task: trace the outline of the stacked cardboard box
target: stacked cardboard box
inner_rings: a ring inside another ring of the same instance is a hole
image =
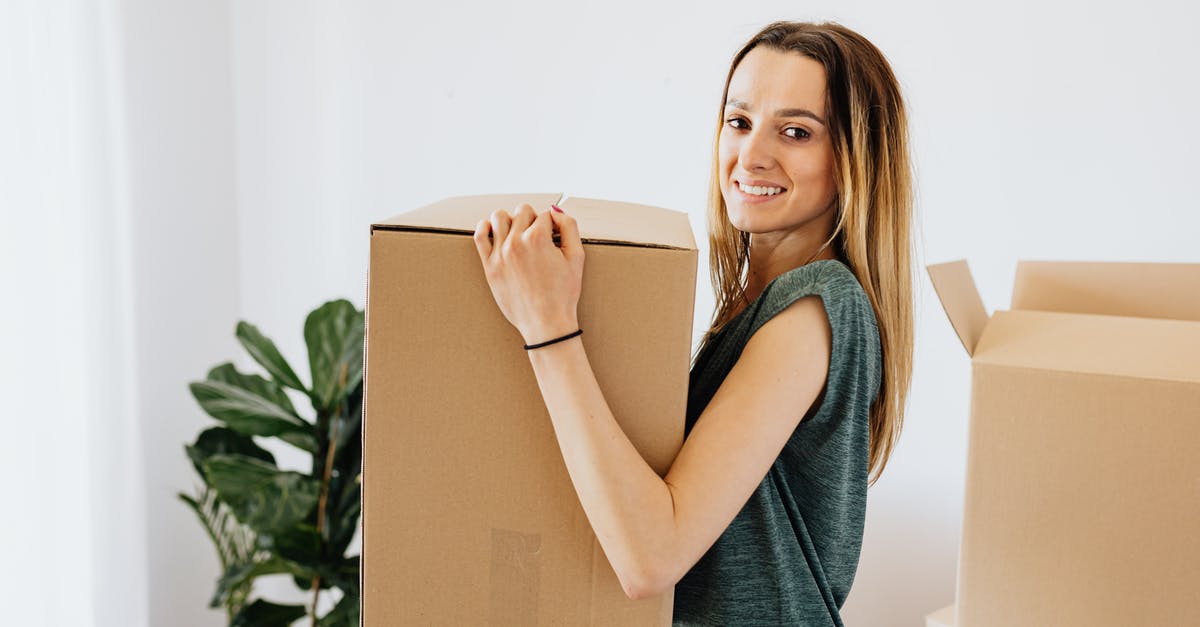
[[[964,260],[927,267],[944,309],[972,360],[972,384],[966,484],[954,624],[958,627],[1041,625],[1092,627],[1140,625],[1200,625],[1200,375],[1200,264],[1019,262],[1011,310],[988,315]]]
[[[476,224],[498,208],[511,212],[525,201],[541,212],[555,202],[578,221],[586,256],[579,312],[582,340],[599,383],[618,422],[652,468],[664,476],[683,442],[698,252],[686,214],[648,206],[546,194],[458,196],[371,225],[364,419],[362,618],[367,627],[406,625],[670,625],[673,595],[635,601],[628,599],[593,533],[568,474],[519,332],[501,315],[487,284],[472,236]]]

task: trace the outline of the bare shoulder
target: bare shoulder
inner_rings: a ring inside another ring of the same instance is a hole
[[[678,582],[713,544],[750,497],[826,384],[831,350],[831,330],[821,297],[814,295],[799,298],[774,315],[752,335],[734,365],[696,422],[664,480],[671,492],[676,514],[676,533],[666,551],[669,556],[657,579],[663,591]]]
[[[794,373],[799,369],[810,373],[827,370],[832,346],[832,330],[822,298],[817,295],[809,295],[797,299],[761,326],[749,339],[738,362],[760,363],[764,367],[778,368],[787,373]]]

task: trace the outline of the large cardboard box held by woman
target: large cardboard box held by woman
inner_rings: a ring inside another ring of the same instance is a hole
[[[371,225],[364,410],[362,619],[368,627],[407,625],[670,625],[673,595],[635,601],[628,599],[593,533],[570,479],[519,332],[504,319],[489,290],[472,237],[476,224],[498,208],[511,212],[523,201],[544,212],[554,202],[577,219],[586,255],[579,315],[582,339],[598,381],[619,423],[651,467],[664,476],[682,444],[690,359],[697,264],[696,244],[685,213],[641,205],[546,194],[456,196]]]
[[[966,481],[954,626],[1054,625],[1064,627],[1118,627],[1130,625],[1200,625],[1200,347],[1200,263],[1019,262],[1011,308],[988,315],[964,260],[928,267],[941,302],[971,359],[972,379]]]

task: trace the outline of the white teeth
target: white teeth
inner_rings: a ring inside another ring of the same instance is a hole
[[[740,181],[738,185],[741,190],[752,195],[775,195],[782,192],[784,188],[778,187],[748,186],[743,185]]]

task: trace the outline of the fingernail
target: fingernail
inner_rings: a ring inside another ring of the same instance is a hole
[[[566,213],[560,208],[554,204],[552,204],[552,209],[560,213]]]

